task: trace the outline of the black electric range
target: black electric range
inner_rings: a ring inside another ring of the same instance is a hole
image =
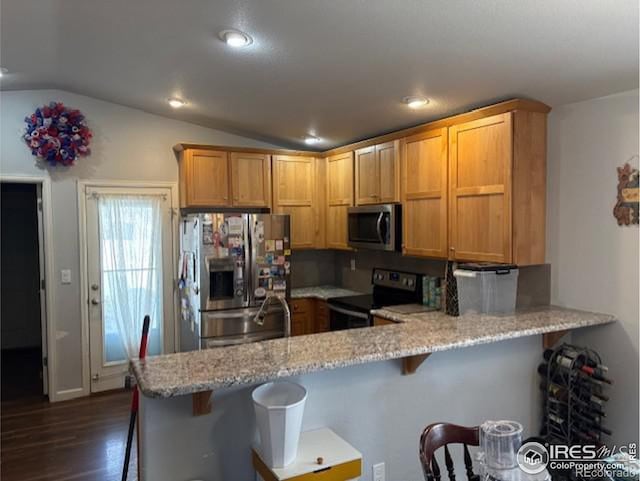
[[[330,315],[330,330],[339,330],[372,326],[372,319],[371,310],[394,305],[417,303],[421,303],[422,297],[422,274],[374,268],[372,274],[372,280],[373,290],[372,294],[332,298],[328,299],[327,303]]]

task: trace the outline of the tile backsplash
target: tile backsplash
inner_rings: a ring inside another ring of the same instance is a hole
[[[336,251],[330,250],[300,250],[292,252],[291,259],[291,284],[293,288],[310,287],[324,285],[339,285],[336,279],[335,272],[335,261]]]
[[[371,272],[374,267],[408,271],[433,276],[444,276],[446,262],[438,260],[432,260],[403,256],[399,253],[379,251],[360,251],[354,252],[325,250],[293,251],[292,260],[292,287],[305,287],[330,284],[366,293],[371,292]],[[520,267],[518,283],[517,307],[525,307],[539,305],[548,305],[550,301],[550,264]],[[355,269],[351,270],[353,259],[355,263]]]

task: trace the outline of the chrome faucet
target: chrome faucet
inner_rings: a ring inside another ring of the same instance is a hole
[[[261,326],[264,324],[264,320],[269,306],[273,300],[277,300],[282,305],[284,312],[284,337],[290,337],[291,333],[291,312],[288,304],[284,297],[273,294],[269,294],[263,302],[258,312],[253,319],[253,322]]]

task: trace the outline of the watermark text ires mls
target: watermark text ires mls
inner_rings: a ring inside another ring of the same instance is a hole
[[[628,445],[607,447],[608,446],[583,445],[543,444],[536,442],[529,442],[522,445],[518,452],[518,465],[527,474],[537,474],[543,472],[546,468],[552,471],[559,470],[573,470],[577,475],[587,477],[625,477],[637,472],[638,467],[636,442]]]

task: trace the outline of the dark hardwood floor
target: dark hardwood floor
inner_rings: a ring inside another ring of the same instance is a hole
[[[40,397],[6,401],[1,404],[1,427],[0,476],[3,481],[99,481],[120,480],[128,427],[131,393],[123,391],[52,404]],[[134,440],[128,480],[136,480],[136,452]]]

